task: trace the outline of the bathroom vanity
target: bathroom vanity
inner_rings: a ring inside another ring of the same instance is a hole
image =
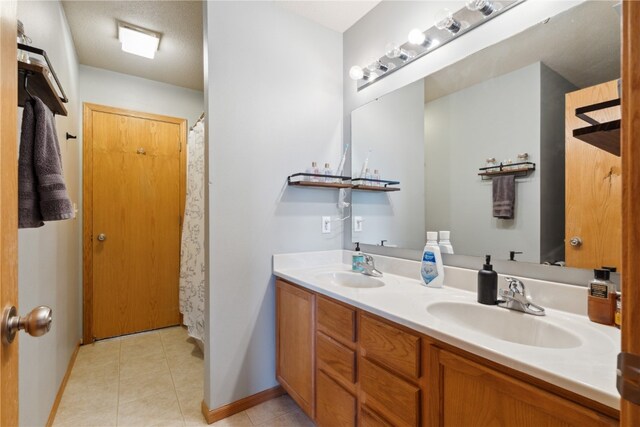
[[[385,275],[381,279],[350,272],[349,251],[329,251],[274,256],[277,310],[277,378],[288,393],[319,426],[518,425],[607,426],[618,425],[619,396],[615,388],[615,361],[620,343],[619,330],[589,322],[586,316],[586,289],[579,287],[524,279],[533,300],[545,306],[548,315],[541,317],[475,303],[475,271],[446,267],[445,289],[429,289],[419,284],[419,262],[376,256],[376,262]]]

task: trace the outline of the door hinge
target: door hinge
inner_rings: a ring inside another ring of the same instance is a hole
[[[623,399],[627,400],[637,405],[640,405],[640,355],[623,352],[618,354],[617,363],[617,379],[616,383],[618,391]]]
[[[178,142],[179,148],[179,152],[183,151],[182,150],[182,145],[180,139]]]
[[[183,220],[181,214],[179,217],[179,226],[182,227],[182,222]]]

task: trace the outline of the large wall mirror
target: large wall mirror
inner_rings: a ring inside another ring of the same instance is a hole
[[[475,256],[490,254],[496,259],[509,259],[512,251],[517,261],[581,268],[620,267],[621,258],[621,166],[619,154],[619,133],[615,129],[615,121],[620,119],[618,80],[620,76],[620,16],[614,2],[589,0],[540,24],[352,111],[352,175],[400,182],[398,191],[352,191],[352,242],[419,250],[425,245],[425,231],[449,231],[455,254]],[[580,138],[574,137],[574,130],[596,126]],[[603,122],[605,130],[592,132]]]

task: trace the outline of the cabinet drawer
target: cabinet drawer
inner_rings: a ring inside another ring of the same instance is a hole
[[[316,394],[317,398],[316,411],[316,422],[319,427],[356,427],[356,398],[340,386],[328,376],[319,370],[317,376],[317,390]]]
[[[361,427],[392,427],[392,425],[380,417],[369,409],[363,405],[361,412]]]
[[[355,310],[334,302],[322,297],[317,297],[317,316],[318,330],[323,332],[339,341],[347,343],[351,343],[355,342]]]
[[[321,368],[327,368],[332,372],[341,377],[349,383],[355,383],[355,359],[356,355],[354,351],[347,348],[320,332],[317,332],[316,346],[318,365]]]
[[[380,362],[398,372],[413,378],[419,378],[421,374],[420,369],[420,337],[406,332],[368,316],[362,314],[360,329],[360,345],[363,350],[363,354],[369,358]]]
[[[372,363],[364,358],[360,358],[360,386],[365,395],[365,403],[370,399],[374,400],[377,404],[382,406],[383,413],[392,413],[397,418],[412,426],[418,425],[419,419],[420,389]]]

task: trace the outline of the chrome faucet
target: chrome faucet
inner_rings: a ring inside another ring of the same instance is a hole
[[[384,274],[375,268],[375,263],[373,257],[367,254],[363,254],[365,262],[357,262],[357,266],[362,268],[361,273],[368,276],[378,277],[382,277]]]
[[[506,277],[505,279],[508,283],[508,289],[499,289],[499,295],[503,300],[498,303],[498,306],[504,308],[523,312],[529,314],[540,316],[545,316],[545,309],[531,302],[526,293],[526,289],[524,283],[518,279],[510,277]]]

